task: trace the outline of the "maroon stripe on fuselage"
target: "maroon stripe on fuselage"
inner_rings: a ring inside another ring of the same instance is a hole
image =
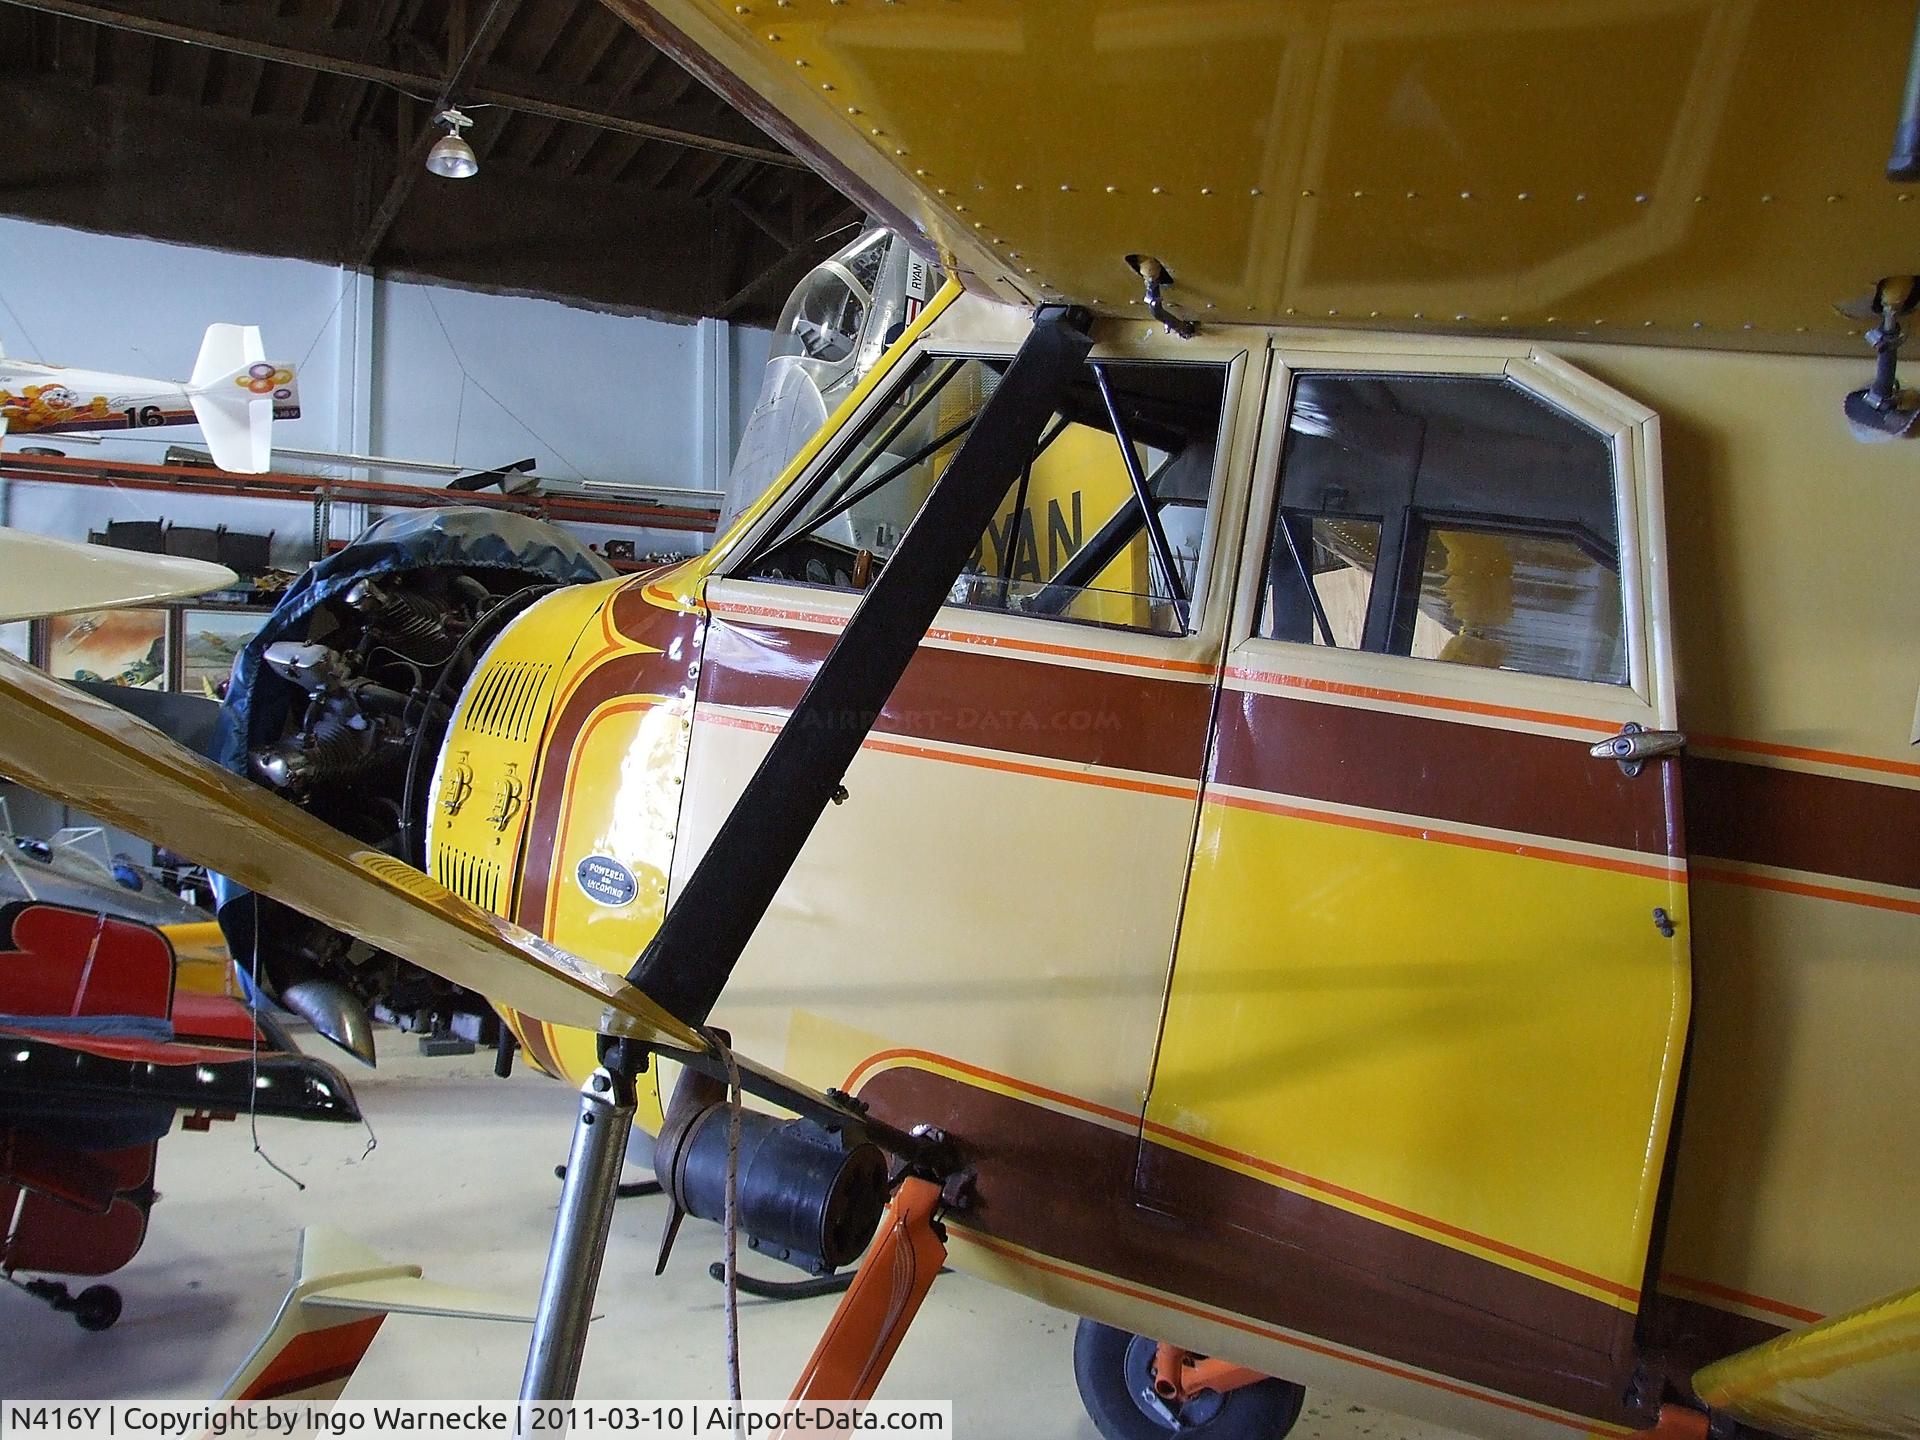
[[[1532,1276],[1084,1118],[914,1067],[900,1065],[871,1075],[859,1096],[891,1124],[935,1124],[954,1137],[975,1174],[974,1202],[951,1221],[1079,1267],[1544,1405],[1618,1424],[1637,1422],[1622,1402],[1633,1363],[1631,1313]]]
[[[1201,771],[1212,699],[1211,686],[1127,672],[1080,668],[1027,657],[922,645],[873,728],[886,735],[950,743],[1067,762],[1124,769],[1197,781]],[[770,711],[782,718],[790,713],[839,635],[715,619],[706,638],[700,702]]]
[[[1587,752],[1590,742],[1339,704],[1250,692],[1223,694],[1213,780],[1233,786],[1432,819],[1664,855],[1684,853],[1667,788],[1677,783],[1670,762],[1652,762],[1638,777],[1628,778],[1614,762],[1596,760]]]
[[[1695,855],[1809,872],[1873,883],[1920,889],[1920,790],[1693,755],[1684,763],[1691,806],[1692,845]]]

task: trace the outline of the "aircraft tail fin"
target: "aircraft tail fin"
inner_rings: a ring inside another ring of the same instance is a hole
[[[221,469],[240,474],[260,474],[271,466],[271,427],[273,419],[272,397],[256,396],[241,388],[207,391],[190,391],[188,398],[214,462]]]
[[[267,361],[259,327],[224,324],[209,325],[188,386],[190,402],[218,467],[237,473],[262,473],[271,463],[271,421],[278,415],[290,419],[299,415],[294,368]]]
[[[388,1314],[430,1315],[470,1319],[531,1321],[534,1306],[426,1281],[418,1266],[393,1264],[339,1232],[311,1226],[302,1232],[294,1283],[269,1330],[229,1382],[221,1399],[338,1399]]]
[[[189,384],[192,390],[207,390],[218,384],[231,384],[252,366],[265,362],[264,348],[259,327],[218,323],[208,326]]]

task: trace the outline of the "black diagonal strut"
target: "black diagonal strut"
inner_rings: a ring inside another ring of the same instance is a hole
[[[748,942],[989,523],[1091,348],[1086,314],[1076,309],[1047,307],[931,493],[872,584],[628,978],[675,1016],[693,1025],[704,1024]]]

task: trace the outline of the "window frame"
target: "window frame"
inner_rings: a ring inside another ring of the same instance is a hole
[[[943,604],[943,617],[966,616],[968,629],[1004,623],[1016,632],[1095,637],[1103,648],[1115,641],[1191,645],[1211,638],[1216,647],[1231,610],[1230,582],[1245,514],[1252,446],[1247,438],[1257,432],[1265,390],[1253,368],[1266,355],[1249,347],[1243,334],[1196,338],[1170,354],[1165,344],[1140,344],[1136,338],[1153,339],[1156,327],[1127,326],[1117,335],[1100,325],[1088,362],[1204,365],[1224,371],[1223,395],[1207,509],[1192,587],[1188,626],[1179,633],[986,607]],[[807,595],[808,603],[851,612],[864,593],[795,581],[776,581],[744,573],[751,560],[802,511],[828,477],[861,442],[873,422],[923,362],[953,359],[1012,360],[1031,323],[1024,313],[1016,335],[981,337],[974,326],[936,325],[892,361],[851,412],[835,425],[835,432],[751,527],[735,535],[711,573],[715,581]]]
[[[1658,420],[1655,413],[1552,354],[1533,347],[1483,342],[1435,342],[1431,350],[1294,346],[1279,338],[1268,382],[1266,416],[1255,462],[1252,498],[1228,644],[1230,653],[1246,659],[1268,659],[1281,671],[1313,681],[1417,691],[1473,703],[1502,703],[1672,727],[1675,711],[1669,618],[1666,613],[1665,546]],[[1266,638],[1256,634],[1281,485],[1280,467],[1290,424],[1296,378],[1314,372],[1505,379],[1599,433],[1612,453],[1627,679],[1624,683],[1485,669],[1440,660]]]

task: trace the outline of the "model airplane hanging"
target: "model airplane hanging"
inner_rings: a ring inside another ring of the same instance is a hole
[[[1920,1434],[1920,1146],[1910,1018],[1920,1001],[1920,771],[1906,748],[1920,621],[1911,567],[1920,492],[1901,446],[1858,446],[1833,412],[1859,362],[1834,296],[1907,287],[1914,241],[1881,174],[1912,10],[1693,0],[1624,17],[1614,6],[1063,3],[955,17],[909,7],[792,6],[793,24],[715,0],[613,0],[658,42],[817,154],[868,209],[932,239],[955,277],[710,554],[651,574],[566,585],[528,537],[461,550],[472,516],[343,552],[239,664],[230,769],[211,767],[128,718],[0,658],[0,768],[278,900],[261,965],[359,987],[403,960],[489,996],[539,1066],[584,1088],[524,1395],[571,1395],[627,1125],[645,1118],[674,1211],[716,1218],[728,1156],[725,1081],[792,1113],[741,1116],[740,1225],[764,1249],[829,1269],[879,1234],[796,1395],[869,1397],[942,1259],[1081,1315],[1080,1389],[1103,1436],[1284,1435],[1308,1384],[1485,1437],[1774,1436],[1893,1440]],[[647,1100],[663,1060],[686,1067],[663,1116]]]
[[[295,367],[267,360],[258,327],[216,323],[208,328],[190,380],[175,382],[0,357],[0,434],[51,434],[198,424],[216,465],[233,473],[261,474],[271,467],[271,422],[300,417]]]

